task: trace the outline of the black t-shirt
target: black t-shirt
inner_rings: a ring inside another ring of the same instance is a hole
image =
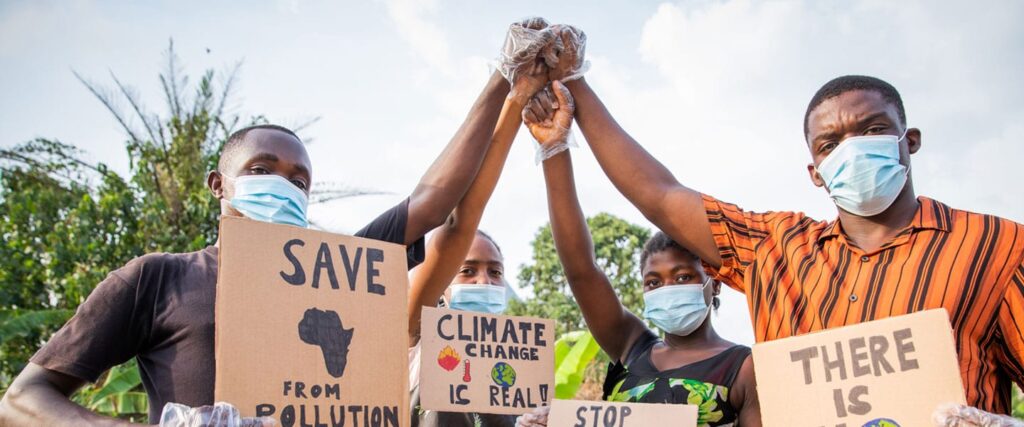
[[[174,402],[192,406],[213,405],[215,371],[214,348],[214,314],[217,274],[217,247],[211,246],[200,251],[180,254],[156,253],[136,258],[104,279],[79,307],[75,315],[32,357],[31,362],[43,367],[92,382],[111,367],[136,358],[150,404],[149,422],[157,423],[165,402]],[[403,244],[408,216],[408,199],[383,213],[354,236]],[[424,245],[422,237],[408,248],[408,264],[410,269],[424,260]]]

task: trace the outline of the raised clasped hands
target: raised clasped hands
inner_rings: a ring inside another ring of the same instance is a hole
[[[562,24],[550,25],[542,18],[537,17],[510,24],[498,62],[498,69],[511,85],[510,97],[524,104],[528,101],[550,81],[558,80],[564,81],[581,76],[586,69],[584,54],[586,38],[585,34],[577,28]]]
[[[575,107],[571,94],[564,84],[557,80],[552,82],[550,86],[539,92],[530,100],[523,112],[523,119],[532,135],[539,145],[536,159],[538,163],[551,157],[563,151],[571,146],[571,128]]]

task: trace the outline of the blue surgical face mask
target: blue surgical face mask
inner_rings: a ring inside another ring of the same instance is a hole
[[[907,180],[909,169],[900,163],[900,148],[899,143],[906,135],[905,131],[903,136],[885,135],[876,135],[852,137],[840,142],[826,158],[818,165],[817,170],[828,188],[830,197],[838,207],[853,214],[866,217],[876,215],[886,210],[896,199],[904,187]]]
[[[298,226],[303,228],[308,227],[306,212],[308,201],[307,194],[282,176],[272,175],[249,175],[234,177],[234,195],[230,202],[232,207],[248,218],[260,221]]]
[[[448,307],[457,310],[477,312],[493,314],[500,314],[504,312],[506,307],[506,290],[504,286],[494,285],[458,284],[454,284],[450,286],[450,298],[448,302]]]
[[[711,308],[705,301],[704,290],[713,279],[708,278],[703,285],[694,284],[686,285],[667,285],[644,293],[644,317],[666,333],[681,336],[689,335],[703,324]]]

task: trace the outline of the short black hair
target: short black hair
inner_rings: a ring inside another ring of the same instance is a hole
[[[225,166],[234,154],[234,153],[244,140],[246,135],[251,131],[259,129],[263,129],[274,130],[286,133],[301,142],[301,138],[293,131],[283,126],[272,124],[256,124],[245,127],[234,132],[227,138],[222,148],[220,158],[218,162],[218,170],[222,172]]]
[[[651,255],[670,249],[676,249],[690,256],[696,261],[701,262],[700,258],[685,248],[662,231],[658,231],[650,238],[646,241],[641,252],[640,265],[642,270]],[[712,305],[716,310],[720,307],[721,301],[718,296],[714,296],[712,300]]]
[[[503,254],[500,247],[496,242],[490,235],[485,232],[481,230],[477,230],[477,234],[489,241],[495,248],[499,254],[503,256]]]
[[[850,91],[859,90],[873,91],[879,94],[888,102],[896,107],[899,119],[902,125],[906,127],[906,116],[903,102],[899,93],[892,85],[880,79],[874,77],[858,75],[847,75],[832,79],[821,87],[812,98],[806,110],[803,124],[805,139],[809,134],[809,116],[812,111],[825,101]]]
[[[695,259],[699,261],[698,257],[675,241],[664,232],[658,231],[646,241],[643,247],[640,258],[640,263],[641,269],[645,266],[647,261],[651,255],[673,248],[691,256]]]

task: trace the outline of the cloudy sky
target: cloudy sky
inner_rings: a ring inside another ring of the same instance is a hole
[[[72,70],[99,82],[109,81],[109,71],[136,88],[152,109],[162,108],[157,77],[168,40],[173,39],[187,72],[196,75],[206,68],[222,69],[244,59],[233,110],[244,116],[263,114],[278,124],[293,125],[318,116],[322,120],[307,130],[317,181],[333,181],[391,193],[312,207],[311,216],[319,225],[350,233],[410,192],[433,158],[449,140],[488,76],[488,61],[496,55],[508,23],[533,14],[582,27],[590,37],[587,51],[593,66],[587,77],[621,124],[687,185],[753,210],[801,210],[821,219],[833,219],[836,210],[821,190],[811,186],[804,169],[809,157],[802,139],[802,117],[809,98],[823,82],[842,74],[870,74],[892,82],[903,94],[910,125],[923,129],[923,146],[912,162],[917,191],[960,208],[1024,220],[1024,168],[1019,165],[1024,156],[1024,40],[1024,2],[1014,0],[985,2],[887,1],[839,2],[797,1],[682,1],[678,2],[532,1],[481,2],[436,0],[223,2],[185,1],[121,2],[14,0],[0,3],[0,146],[10,146],[37,136],[55,138],[83,147],[92,158],[125,172],[128,166],[118,125],[72,75]],[[541,170],[533,164],[531,142],[522,131],[482,225],[503,246],[510,269],[528,260],[530,239],[547,218]],[[585,146],[574,152],[582,202],[587,213],[608,212],[651,226],[607,181]],[[742,296],[730,292],[716,321],[725,336],[743,342],[753,341]]]

